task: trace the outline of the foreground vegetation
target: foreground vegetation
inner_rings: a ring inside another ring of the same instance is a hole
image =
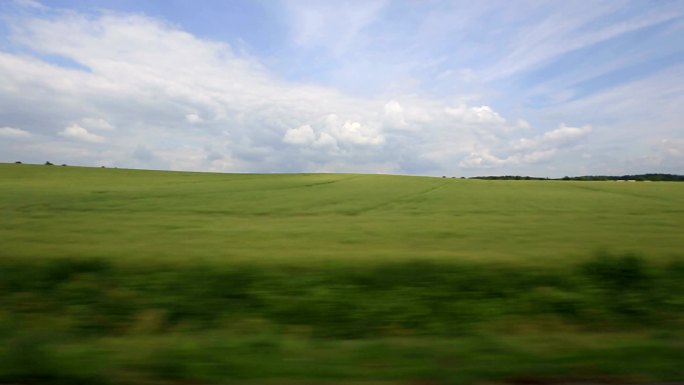
[[[681,231],[684,215],[684,185],[672,183],[622,184],[595,182],[490,181],[361,175],[240,175],[152,172],[125,170],[0,165],[0,383],[118,384],[409,383],[445,384],[557,382],[561,381],[614,382],[676,381],[684,379],[684,264]]]
[[[684,347],[684,263],[675,261],[657,268],[634,256],[602,256],[569,269],[542,269],[457,263],[439,264],[419,262],[394,263],[367,268],[341,265],[326,268],[198,265],[179,269],[169,265],[143,264],[119,266],[102,260],[84,259],[22,260],[2,259],[0,279],[2,318],[0,379],[14,383],[24,381],[124,383],[154,379],[218,382],[265,379],[419,379],[458,383],[480,380],[513,380],[524,377],[553,380],[563,378],[676,380],[684,377],[680,362]]]

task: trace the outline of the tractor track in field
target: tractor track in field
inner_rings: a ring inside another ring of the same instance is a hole
[[[390,200],[377,204],[354,210],[349,210],[348,214],[353,215],[357,215],[366,213],[386,207],[399,203],[404,202],[417,197],[428,194],[444,187],[448,184],[446,183],[441,183],[440,185],[432,187],[428,189],[415,193],[406,194],[398,197],[394,199]]]

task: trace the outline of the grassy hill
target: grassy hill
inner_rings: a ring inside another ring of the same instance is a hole
[[[609,383],[683,380],[684,331],[684,184],[551,181],[496,181],[353,174],[219,174],[0,164],[0,384],[344,384]]]
[[[681,235],[684,222],[684,185],[673,183],[641,183],[530,181],[489,181],[400,176],[338,174],[218,174],[18,165],[0,165],[0,235],[5,255],[34,257],[79,256],[125,259],[154,258],[181,260],[207,259],[228,263],[238,261],[265,262],[378,261],[415,259],[508,261],[515,263],[563,263],[569,258],[585,258],[598,250],[638,252],[655,259],[684,251],[684,239]]]

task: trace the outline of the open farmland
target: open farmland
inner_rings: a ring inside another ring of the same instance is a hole
[[[421,259],[445,261],[507,261],[517,264],[536,263],[564,263],[589,256],[599,250],[642,253],[653,260],[680,254],[684,247],[684,184],[544,181],[490,181],[378,175],[328,174],[217,174],[17,165],[1,165],[0,193],[2,254],[17,257],[99,257],[118,260],[158,259],[189,262],[199,259],[223,263],[244,262],[316,263],[323,261],[379,262]]]
[[[445,178],[342,174],[219,174],[0,164],[0,383],[97,383],[130,384],[200,383],[204,384],[317,383],[456,384],[578,381],[609,382],[675,381],[684,378],[681,359],[684,354],[684,236],[684,184],[544,181],[488,181]]]

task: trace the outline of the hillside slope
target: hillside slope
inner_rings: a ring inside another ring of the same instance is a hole
[[[222,174],[18,165],[0,165],[0,239],[4,240],[2,254],[14,256],[83,256],[123,258],[157,258],[178,260],[263,261],[294,262],[427,259],[452,260],[477,259],[523,262],[559,261],[569,257],[583,257],[600,250],[643,253],[654,259],[684,251],[684,237],[680,237],[684,220],[684,183],[638,183],[531,181],[486,181],[403,176],[339,174]]]

